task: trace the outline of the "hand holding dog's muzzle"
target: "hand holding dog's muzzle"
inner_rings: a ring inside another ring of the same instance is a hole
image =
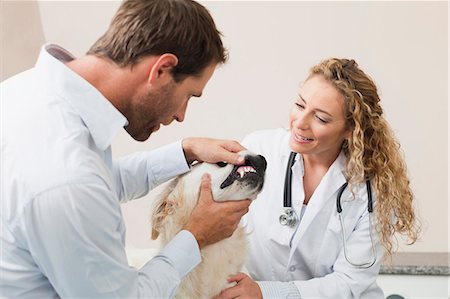
[[[242,216],[247,213],[251,202],[250,200],[231,201],[221,202],[214,202],[211,189],[211,179],[209,174],[205,174],[202,178],[198,203],[193,211],[189,220],[184,229],[189,231],[193,234],[201,248],[207,245],[215,243],[231,236],[236,229]]]

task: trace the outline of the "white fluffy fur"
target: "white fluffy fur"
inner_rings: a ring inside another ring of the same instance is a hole
[[[193,209],[197,203],[202,174],[210,173],[213,197],[217,201],[234,199],[255,198],[260,189],[256,186],[252,186],[247,183],[236,181],[228,187],[220,190],[220,185],[228,176],[233,169],[233,165],[228,165],[224,167],[220,167],[214,164],[203,163],[193,167],[190,172],[171,181],[164,189],[157,201],[152,217],[153,239],[159,235],[162,245],[167,244],[182,228],[187,222]],[[232,236],[219,242],[205,247],[201,250],[202,262],[184,278],[177,292],[176,298],[209,299],[228,286],[227,277],[240,271],[245,261],[247,243],[244,230],[240,225]],[[253,154],[248,152],[241,152],[243,156]]]

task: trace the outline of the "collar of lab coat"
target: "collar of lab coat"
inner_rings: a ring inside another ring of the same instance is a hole
[[[292,248],[296,248],[296,245],[310,227],[314,225],[314,219],[321,213],[326,213],[330,214],[330,209],[335,208],[336,196],[339,189],[346,181],[344,174],[344,171],[346,159],[344,152],[342,150],[337,158],[332,164],[316,189],[308,204],[305,212],[292,243]],[[297,155],[296,161],[292,167],[294,178],[299,183],[299,177],[304,175],[304,171],[303,160],[300,155]],[[287,163],[287,158],[291,151],[289,142],[285,143],[286,148],[283,152],[285,163]],[[293,252],[296,250],[291,250],[291,259]]]
[[[74,56],[64,49],[56,45],[48,44],[42,47],[38,60],[35,67],[38,72],[43,83],[48,85],[48,89],[54,92],[63,100],[67,100],[77,111],[89,130],[96,145],[100,150],[104,150],[110,146],[114,138],[119,130],[128,124],[127,120],[100,92],[84,79],[64,64],[74,59]]]

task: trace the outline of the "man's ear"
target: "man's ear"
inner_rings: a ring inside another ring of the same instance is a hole
[[[151,67],[148,77],[148,81],[153,85],[164,85],[172,80],[173,76],[172,75],[172,71],[174,67],[178,64],[178,57],[173,54],[169,53],[165,53],[160,56]]]

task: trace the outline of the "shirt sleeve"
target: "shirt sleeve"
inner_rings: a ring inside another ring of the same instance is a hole
[[[36,196],[25,209],[21,219],[27,244],[36,264],[61,298],[75,297],[84,298],[172,298],[182,278],[200,262],[200,252],[194,237],[187,231],[180,232],[157,256],[142,267],[140,271],[128,265],[124,247],[123,230],[123,222],[117,196],[100,184],[83,184],[79,183],[57,187]]]
[[[129,155],[119,159],[113,162],[113,172],[117,188],[117,196],[121,203],[144,196],[152,189],[162,183],[176,176],[186,172],[190,169],[185,157],[181,141],[173,143],[151,151],[140,152]]]
[[[293,282],[266,281],[257,281],[258,284],[261,290],[263,299],[301,299],[300,293],[297,288]]]

